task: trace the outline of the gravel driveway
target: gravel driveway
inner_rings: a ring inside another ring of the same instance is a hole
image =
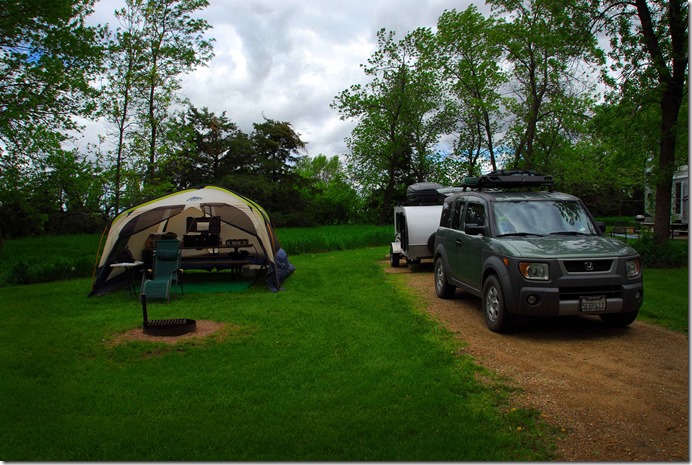
[[[434,294],[432,264],[425,263],[417,267],[385,268],[387,272],[400,273],[425,301],[427,311],[469,345],[463,349],[481,365],[508,378],[520,388],[515,402],[540,410],[547,421],[565,430],[566,434],[558,443],[558,459],[564,461],[689,461],[689,345],[688,336],[639,321],[626,328],[610,329],[604,326],[597,317],[582,317],[551,319],[533,319],[520,322],[518,330],[508,335],[495,334],[486,328],[480,308],[480,299],[458,291],[453,299],[443,301]]]

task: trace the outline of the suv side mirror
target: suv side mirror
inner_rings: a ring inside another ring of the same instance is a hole
[[[605,233],[606,229],[606,225],[605,222],[596,222],[596,225],[599,230],[601,233]]]
[[[485,231],[485,225],[471,224],[466,224],[465,227],[464,232],[469,235],[483,235]]]

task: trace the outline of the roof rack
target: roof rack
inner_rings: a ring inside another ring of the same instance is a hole
[[[532,170],[498,170],[479,177],[465,177],[461,185],[464,189],[473,188],[480,190],[487,188],[512,188],[527,187],[525,188],[547,186],[552,193],[553,187],[553,177],[541,175]]]

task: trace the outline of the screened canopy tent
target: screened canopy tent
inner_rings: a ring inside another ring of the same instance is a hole
[[[184,190],[157,198],[125,210],[113,219],[108,229],[108,234],[96,270],[90,295],[100,295],[110,292],[126,283],[133,263],[146,267],[151,263],[157,240],[175,238],[180,241],[183,269],[223,270],[267,267],[267,286],[273,290],[280,290],[283,279],[295,269],[288,261],[280,246],[279,242],[267,213],[255,202],[237,193],[215,186],[206,186]]]

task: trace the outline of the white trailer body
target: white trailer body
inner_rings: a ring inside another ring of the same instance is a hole
[[[419,206],[398,206],[394,208],[394,218],[395,240],[391,243],[390,254],[390,262],[393,267],[398,267],[400,258],[406,258],[407,263],[418,263],[423,259],[433,258],[433,244],[431,244],[431,236],[433,242],[439,223],[442,209],[442,205],[421,205]]]

